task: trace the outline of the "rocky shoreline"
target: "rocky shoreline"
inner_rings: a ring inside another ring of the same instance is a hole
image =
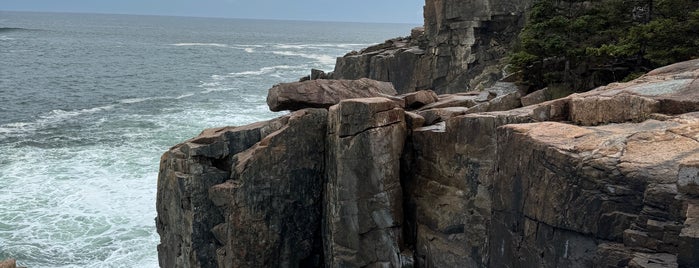
[[[529,1],[426,1],[424,30],[415,30],[410,38],[396,40],[339,58],[335,71],[329,75],[316,74],[313,80],[280,85],[270,90],[267,101],[272,110],[293,110],[288,115],[246,126],[208,129],[198,136],[175,146],[162,156],[159,175],[156,225],[162,241],[158,248],[160,267],[630,267],[698,267],[699,257],[699,59],[660,68],[628,83],[617,83],[554,100],[543,90],[528,95],[515,84],[502,79],[502,58],[520,24]]]

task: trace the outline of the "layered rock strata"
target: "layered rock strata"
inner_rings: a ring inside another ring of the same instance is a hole
[[[392,82],[399,94],[424,89],[432,89],[439,94],[479,90],[492,86],[494,82],[503,77],[504,58],[511,47],[524,24],[525,12],[533,1],[529,0],[506,1],[496,0],[472,1],[444,0],[426,0],[424,10],[425,23],[423,28],[414,29],[410,37],[393,39],[357,52],[353,52],[337,59],[336,66],[330,78],[337,79],[352,79],[367,78]]]
[[[699,262],[699,103],[699,59],[658,69],[632,82],[611,85],[582,94],[514,109],[514,101],[503,101],[505,95],[519,101],[519,92],[500,84],[484,92],[503,92],[480,96],[481,105],[428,108],[444,115],[428,123],[418,112],[430,103],[415,109],[391,98],[348,99],[326,109],[302,109],[277,119],[243,127],[210,129],[164,154],[158,184],[158,230],[161,236],[160,259],[162,267],[356,267],[695,267]]]

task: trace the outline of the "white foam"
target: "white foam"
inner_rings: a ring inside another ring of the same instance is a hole
[[[254,48],[244,48],[244,52],[245,51],[248,53],[253,53],[255,52]]]
[[[177,100],[189,97],[194,96],[194,93],[187,93],[189,94],[185,94],[175,97],[176,100],[177,98]]]
[[[229,46],[225,44],[215,43],[177,43],[175,44],[170,44],[173,46],[202,46],[219,47],[229,47]]]
[[[330,55],[322,54],[311,54],[301,53],[289,51],[272,51],[272,53],[277,55],[292,56],[302,57],[305,58],[312,59],[320,63],[327,65],[331,65],[335,63],[336,59],[337,58]]]
[[[62,122],[69,119],[88,114],[92,114],[113,109],[116,105],[107,105],[98,107],[76,110],[72,110],[68,111],[60,109],[56,109],[39,116],[39,118],[33,122],[16,122],[0,125],[0,133],[5,134],[14,134],[35,131],[45,126]]]
[[[249,71],[238,72],[234,72],[224,75],[212,75],[211,78],[218,81],[228,79],[226,78],[231,78],[249,76],[256,76],[268,74],[280,71],[281,70],[290,70],[297,69],[302,70],[308,67],[305,65],[300,65],[296,66],[286,65],[279,65],[275,66],[263,67],[257,70]]]
[[[128,99],[124,99],[119,101],[120,103],[127,104],[131,104],[143,102],[148,101],[153,99],[155,98],[132,98]]]
[[[337,44],[331,43],[318,43],[316,44],[275,44],[274,47],[280,49],[297,49],[295,50],[314,48],[336,48],[340,49],[357,48],[362,48],[373,45],[373,44],[348,43]]]
[[[3,35],[4,36],[0,36],[0,41],[8,41],[15,40],[15,38],[11,38]]]

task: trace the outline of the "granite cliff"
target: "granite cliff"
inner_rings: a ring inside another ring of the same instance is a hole
[[[162,156],[158,180],[157,225],[161,240],[158,250],[161,267],[699,267],[699,59],[657,69],[634,81],[614,84],[551,101],[545,90],[525,96],[514,83],[501,80],[500,61],[522,21],[528,2],[426,0],[424,30],[415,30],[411,38],[399,39],[340,58],[331,78],[279,85],[271,89],[267,100],[271,109],[292,110],[287,116],[245,126],[208,129],[198,136],[175,146]],[[362,78],[391,81],[395,89],[389,84]]]
[[[472,90],[480,90],[493,85],[495,81],[503,77],[504,57],[515,41],[525,22],[525,12],[534,0],[518,0],[514,1],[490,0],[465,1],[461,0],[426,0],[424,11],[424,27],[414,29],[409,37],[389,40],[382,44],[367,48],[359,52],[352,52],[343,57],[338,58],[335,69],[330,78],[339,79],[349,79],[370,78],[375,80],[392,82],[399,93],[405,93],[417,90],[431,89],[438,93],[454,93]]]

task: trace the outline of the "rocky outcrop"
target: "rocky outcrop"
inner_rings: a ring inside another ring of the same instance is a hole
[[[271,111],[293,110],[297,110],[310,107],[315,108],[327,108],[338,103],[342,100],[346,99],[375,97],[396,95],[396,92],[391,83],[362,78],[357,80],[328,80],[322,79],[291,83],[284,83],[276,85],[269,90],[267,101],[268,105]]]
[[[6,260],[0,261],[0,268],[16,268],[16,260],[12,259],[8,259]]]
[[[235,267],[319,265],[322,261],[322,245],[319,235],[321,220],[321,196],[323,184],[323,146],[317,145],[324,140],[327,111],[323,109],[306,109],[274,120],[236,128],[221,128],[204,131],[200,136],[174,147],[163,156],[158,183],[158,216],[156,220],[162,243],[158,247],[160,266],[165,267]]]
[[[400,94],[423,89],[432,89],[439,94],[479,90],[492,86],[494,82],[503,77],[504,58],[523,26],[525,10],[532,4],[532,0],[505,1],[497,0],[469,1],[445,0],[426,0],[424,11],[425,24],[423,28],[414,29],[410,37],[393,39],[357,52],[353,52],[338,58],[332,78],[337,79],[358,79],[364,77],[382,81],[391,81]]]
[[[481,93],[454,95],[471,99],[451,102],[454,107],[436,102],[416,108],[406,105],[407,95],[402,96],[403,102],[381,97],[343,100],[328,109],[302,109],[277,119],[242,127],[212,129],[170,150],[163,156],[158,185],[158,230],[161,237],[159,256],[162,267],[319,267],[695,267],[699,262],[699,102],[699,59],[658,69],[632,82],[614,84],[581,94],[513,109],[522,105],[518,89],[502,82]],[[420,114],[427,110],[443,116],[428,120]]]

